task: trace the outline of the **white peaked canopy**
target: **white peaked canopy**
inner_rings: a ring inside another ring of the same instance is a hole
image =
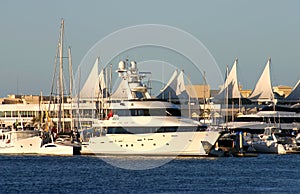
[[[97,83],[98,85],[98,89],[97,87],[94,88],[97,88],[94,92],[97,93],[98,97],[105,97],[109,94],[105,94],[107,91],[106,83],[105,82],[104,69],[102,69],[99,75]]]
[[[181,94],[186,90],[185,86],[184,79],[183,71],[181,71],[177,78],[176,94],[177,96]]]
[[[230,72],[227,76],[223,86],[221,88],[219,92],[215,98],[216,99],[225,99],[227,95],[227,91],[228,93],[228,97],[229,99],[236,98],[241,98],[241,96],[238,85],[237,76],[237,67],[238,59],[235,59],[234,63]]]
[[[296,102],[300,102],[300,79],[294,87],[292,91],[285,99],[285,101]]]
[[[190,94],[188,94],[185,86],[184,75],[183,69],[179,74],[177,78],[176,93],[176,95],[179,99],[184,100],[184,99],[186,100],[188,99]],[[193,90],[190,92],[194,92]]]
[[[99,58],[97,58],[91,71],[81,90],[80,91],[80,98],[95,98],[99,96],[100,95],[102,95],[103,91],[106,87],[104,78],[104,74],[103,69],[100,74],[98,74],[98,70]]]
[[[162,99],[186,99],[188,98],[188,94],[185,87],[184,74],[184,73],[182,70],[178,75],[178,70],[175,70],[172,76],[166,85],[162,90],[162,91],[157,97],[157,98]]]
[[[175,70],[168,82],[165,86],[161,91],[161,92],[157,97],[157,98],[162,99],[175,98],[176,96],[175,92],[177,85],[176,81],[177,82],[176,78],[178,75],[178,70]]]
[[[126,79],[122,79],[122,80],[119,85],[119,86],[115,91],[110,97],[113,99],[121,99],[126,100],[124,99],[129,99],[133,98],[131,96],[131,92],[130,88],[128,84],[128,81]]]
[[[274,97],[271,84],[270,73],[270,67],[271,59],[269,58],[264,70],[254,89],[248,98],[252,100],[253,101],[271,101],[275,98]]]

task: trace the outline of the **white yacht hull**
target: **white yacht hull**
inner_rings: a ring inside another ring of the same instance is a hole
[[[263,129],[270,126],[276,126],[281,128],[282,129],[292,129],[299,128],[299,123],[281,123],[273,124],[262,122],[229,122],[227,123],[222,125],[223,127],[232,128],[230,129],[241,128],[245,128],[257,130]]]
[[[22,139],[12,142],[6,142],[4,141],[0,142],[0,154],[36,154],[38,153],[42,143],[42,139],[39,137],[32,137],[28,138]]]
[[[253,146],[256,151],[256,152],[261,153],[267,153],[282,154],[286,154],[286,151],[283,145],[281,144],[279,144],[275,142],[270,142],[260,141],[262,142],[257,142],[253,143]]]
[[[38,154],[41,155],[50,155],[65,156],[69,156],[73,155],[73,146],[63,145],[58,144],[54,143],[49,143],[44,145],[39,149]]]
[[[240,128],[257,129],[263,129],[269,126],[267,125],[269,124],[262,122],[228,122],[228,123],[221,125],[225,128],[226,127],[231,129]]]
[[[212,147],[216,142],[220,136],[220,132],[206,131],[200,132],[173,132],[165,133],[131,134],[112,134],[104,136],[90,138],[87,146],[82,148],[82,154],[92,153],[98,155],[134,155],[177,156],[204,156],[208,155]]]

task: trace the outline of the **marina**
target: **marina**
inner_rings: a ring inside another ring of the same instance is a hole
[[[299,134],[300,122],[300,98],[299,81],[286,97],[276,98],[273,91],[270,76],[271,57],[268,59],[264,69],[253,91],[246,98],[242,95],[238,85],[237,73],[238,59],[235,59],[231,69],[227,74],[223,85],[215,96],[211,96],[209,91],[202,93],[199,97],[199,88],[188,84],[184,70],[175,69],[174,73],[156,96],[151,95],[151,72],[140,71],[137,61],[121,60],[114,70],[112,64],[103,69],[99,72],[99,57],[97,57],[89,75],[77,94],[73,92],[72,67],[71,50],[68,48],[69,92],[65,92],[64,56],[64,22],[62,18],[56,56],[50,96],[12,96],[3,99],[0,108],[1,132],[0,154],[30,154],[67,156],[73,155],[154,156],[209,156],[213,157],[228,156],[256,156],[261,153],[272,153],[277,154],[300,153],[300,138]],[[118,85],[112,89],[113,78],[119,80]],[[113,77],[113,72],[118,75]]]
[[[299,164],[300,154],[300,113],[299,34],[300,2],[262,1],[217,1],[137,1],[131,2],[115,1],[55,1],[39,2],[30,1],[3,2],[0,8],[1,35],[0,40],[0,193],[298,193],[300,186]]]

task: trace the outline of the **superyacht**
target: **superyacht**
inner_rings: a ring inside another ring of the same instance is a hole
[[[105,98],[100,98],[99,107],[99,111],[103,116],[99,119],[94,121],[92,130],[90,130],[88,141],[83,142],[82,150],[82,154],[92,153],[98,155],[133,155],[156,156],[203,156],[208,155],[211,149],[220,136],[219,132],[208,128],[202,125],[197,121],[182,116],[180,107],[167,101],[159,100],[150,96],[147,86],[142,84],[142,79],[147,76],[138,72],[137,66],[136,62],[120,61],[117,72],[121,79],[121,83],[114,93]]]

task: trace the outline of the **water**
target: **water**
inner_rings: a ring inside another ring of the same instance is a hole
[[[300,189],[300,172],[299,167],[300,155],[259,155],[258,157],[250,158],[182,158],[176,159],[162,166],[153,169],[143,170],[131,170],[121,169],[113,166],[96,157],[88,156],[60,157],[32,156],[0,156],[0,193],[267,193],[299,193]],[[140,159],[132,158],[121,158],[129,163]],[[151,162],[151,158],[142,159],[147,160]],[[161,160],[158,158],[153,158],[153,160]]]

